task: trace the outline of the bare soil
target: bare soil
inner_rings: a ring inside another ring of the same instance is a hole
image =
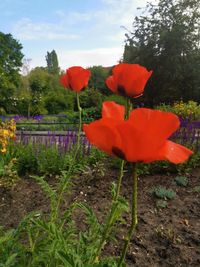
[[[187,187],[177,186],[174,181],[175,175],[168,175],[164,174],[156,175],[144,175],[139,177],[138,200],[138,227],[131,241],[126,260],[128,266],[147,267],[185,267],[200,266],[200,193],[194,190],[195,186],[200,186],[200,169],[197,169],[188,175],[189,181]],[[0,187],[0,225],[4,225],[7,228],[15,227],[25,215],[34,210],[42,211],[48,214],[49,210],[48,200],[36,182],[30,179],[21,179],[19,183],[10,191]],[[117,179],[118,171],[109,169],[103,178],[97,175],[93,178],[83,175],[74,178],[70,200],[78,200],[86,202],[94,209],[100,221],[104,218],[110,206],[111,195],[110,193],[111,183]],[[167,201],[168,204],[166,208],[157,208],[156,203],[157,199],[149,193],[150,188],[161,185],[176,191],[176,198]],[[123,243],[123,236],[127,231],[129,225],[121,224],[121,230],[117,235],[118,244],[107,244],[104,253],[110,255],[120,255],[120,247]],[[121,194],[130,200],[131,196],[131,181],[129,173],[124,176]],[[50,178],[49,182],[55,185],[55,178]],[[128,214],[124,214],[124,218],[129,219]]]

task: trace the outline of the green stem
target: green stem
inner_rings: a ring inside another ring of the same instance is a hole
[[[97,257],[98,256],[100,256],[101,250],[102,250],[106,240],[111,230],[111,229],[113,222],[113,217],[117,207],[117,202],[120,192],[121,185],[124,172],[124,165],[125,161],[123,160],[122,159],[121,164],[120,171],[118,180],[116,194],[115,194],[113,199],[111,209],[110,207],[110,212],[107,219],[103,233],[96,253],[92,260],[93,263]]]
[[[124,172],[124,167],[125,161],[123,160],[122,159],[121,163],[119,177],[117,185],[117,189],[116,194],[114,198],[114,201],[117,201],[118,197],[119,197],[121,185]]]
[[[127,120],[129,118],[130,108],[130,102],[128,97],[126,98],[125,109],[125,119]]]
[[[79,113],[79,125],[78,129],[77,142],[76,154],[77,154],[80,146],[80,141],[82,126],[82,109],[80,105],[79,94],[80,93],[76,93],[77,105]]]
[[[130,240],[136,227],[138,222],[137,217],[137,174],[136,163],[134,163],[133,166],[133,171],[132,178],[133,176],[132,200],[132,204],[131,221],[131,225],[124,243],[124,245],[121,256],[119,260],[118,267],[121,267],[124,262],[124,261]]]
[[[69,168],[66,177],[66,181],[63,185],[59,194],[58,197],[56,208],[53,216],[53,220],[57,219],[59,207],[63,197],[63,194],[65,191],[68,179],[72,173],[73,171],[73,166],[76,160],[80,147],[81,130],[82,128],[82,109],[80,105],[79,94],[80,93],[76,93],[77,105],[79,113],[79,124],[78,129],[77,140],[75,149],[71,163],[69,166]]]

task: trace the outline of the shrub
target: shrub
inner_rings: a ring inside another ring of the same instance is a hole
[[[38,172],[38,165],[37,156],[33,147],[32,143],[26,144],[28,145],[17,144],[15,148],[15,153],[17,160],[17,168],[18,174],[23,176],[29,174]]]
[[[182,101],[178,102],[176,102],[172,105],[168,105],[162,104],[158,106],[156,106],[156,110],[157,109],[164,111],[172,112],[179,116],[180,117],[184,119],[188,119],[189,118],[191,120],[199,120],[200,118],[200,106],[197,102],[193,101],[189,101],[186,103],[185,103]]]

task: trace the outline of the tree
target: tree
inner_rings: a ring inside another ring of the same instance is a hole
[[[106,95],[110,95],[111,93],[109,89],[107,87],[105,83],[106,78],[109,76],[111,69],[111,67],[95,66],[92,67],[88,69],[91,71],[91,75],[88,86],[89,88],[93,88],[98,90],[99,91],[103,94]]]
[[[49,73],[54,74],[59,74],[60,69],[59,67],[57,55],[55,51],[55,50],[50,51],[52,52],[47,52],[46,60],[47,62],[47,68]]]
[[[172,102],[176,100],[193,100],[200,101],[200,32],[199,28],[200,24],[200,9],[198,0],[161,0],[155,5],[148,3],[142,15],[134,19],[133,26],[133,31],[126,34],[126,42],[123,60],[130,63],[138,63],[154,71],[152,77],[148,83],[143,100],[151,106],[163,102]]]
[[[20,76],[19,71],[22,64],[23,53],[21,52],[22,46],[18,41],[13,38],[11,34],[5,34],[1,32],[0,33],[0,97],[0,106],[4,108],[6,112],[11,112],[10,107],[12,106],[11,103],[11,99],[15,92],[16,88],[19,84],[20,80]]]

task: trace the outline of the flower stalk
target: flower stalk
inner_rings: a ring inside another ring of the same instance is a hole
[[[138,222],[137,215],[137,172],[136,163],[133,163],[132,182],[132,200],[131,217],[131,225],[126,238],[125,239],[124,245],[121,256],[118,263],[118,267],[121,267],[124,262],[124,261],[128,247],[129,244],[132,236],[136,228]]]
[[[80,93],[76,93],[77,105],[79,113],[79,123],[77,136],[77,140],[75,149],[72,160],[67,173],[66,176],[66,181],[63,185],[59,193],[57,200],[56,208],[52,218],[52,220],[55,220],[58,216],[60,205],[63,197],[63,193],[65,192],[66,187],[68,183],[68,179],[71,175],[73,171],[73,166],[77,158],[78,153],[80,148],[81,132],[82,126],[82,109],[80,105],[79,94]]]
[[[79,124],[78,128],[77,141],[77,145],[75,153],[77,156],[78,151],[80,147],[81,130],[82,128],[82,109],[80,105],[79,93],[76,93],[77,105],[79,113]]]
[[[125,161],[123,160],[122,159],[121,163],[119,176],[117,186],[116,192],[113,199],[111,209],[110,207],[110,212],[108,215],[104,230],[99,245],[97,249],[97,251],[94,257],[93,258],[92,262],[94,262],[97,257],[99,257],[104,246],[107,238],[111,230],[113,223],[114,215],[118,205],[117,204],[118,199],[120,192],[121,185],[124,172],[124,167]]]

